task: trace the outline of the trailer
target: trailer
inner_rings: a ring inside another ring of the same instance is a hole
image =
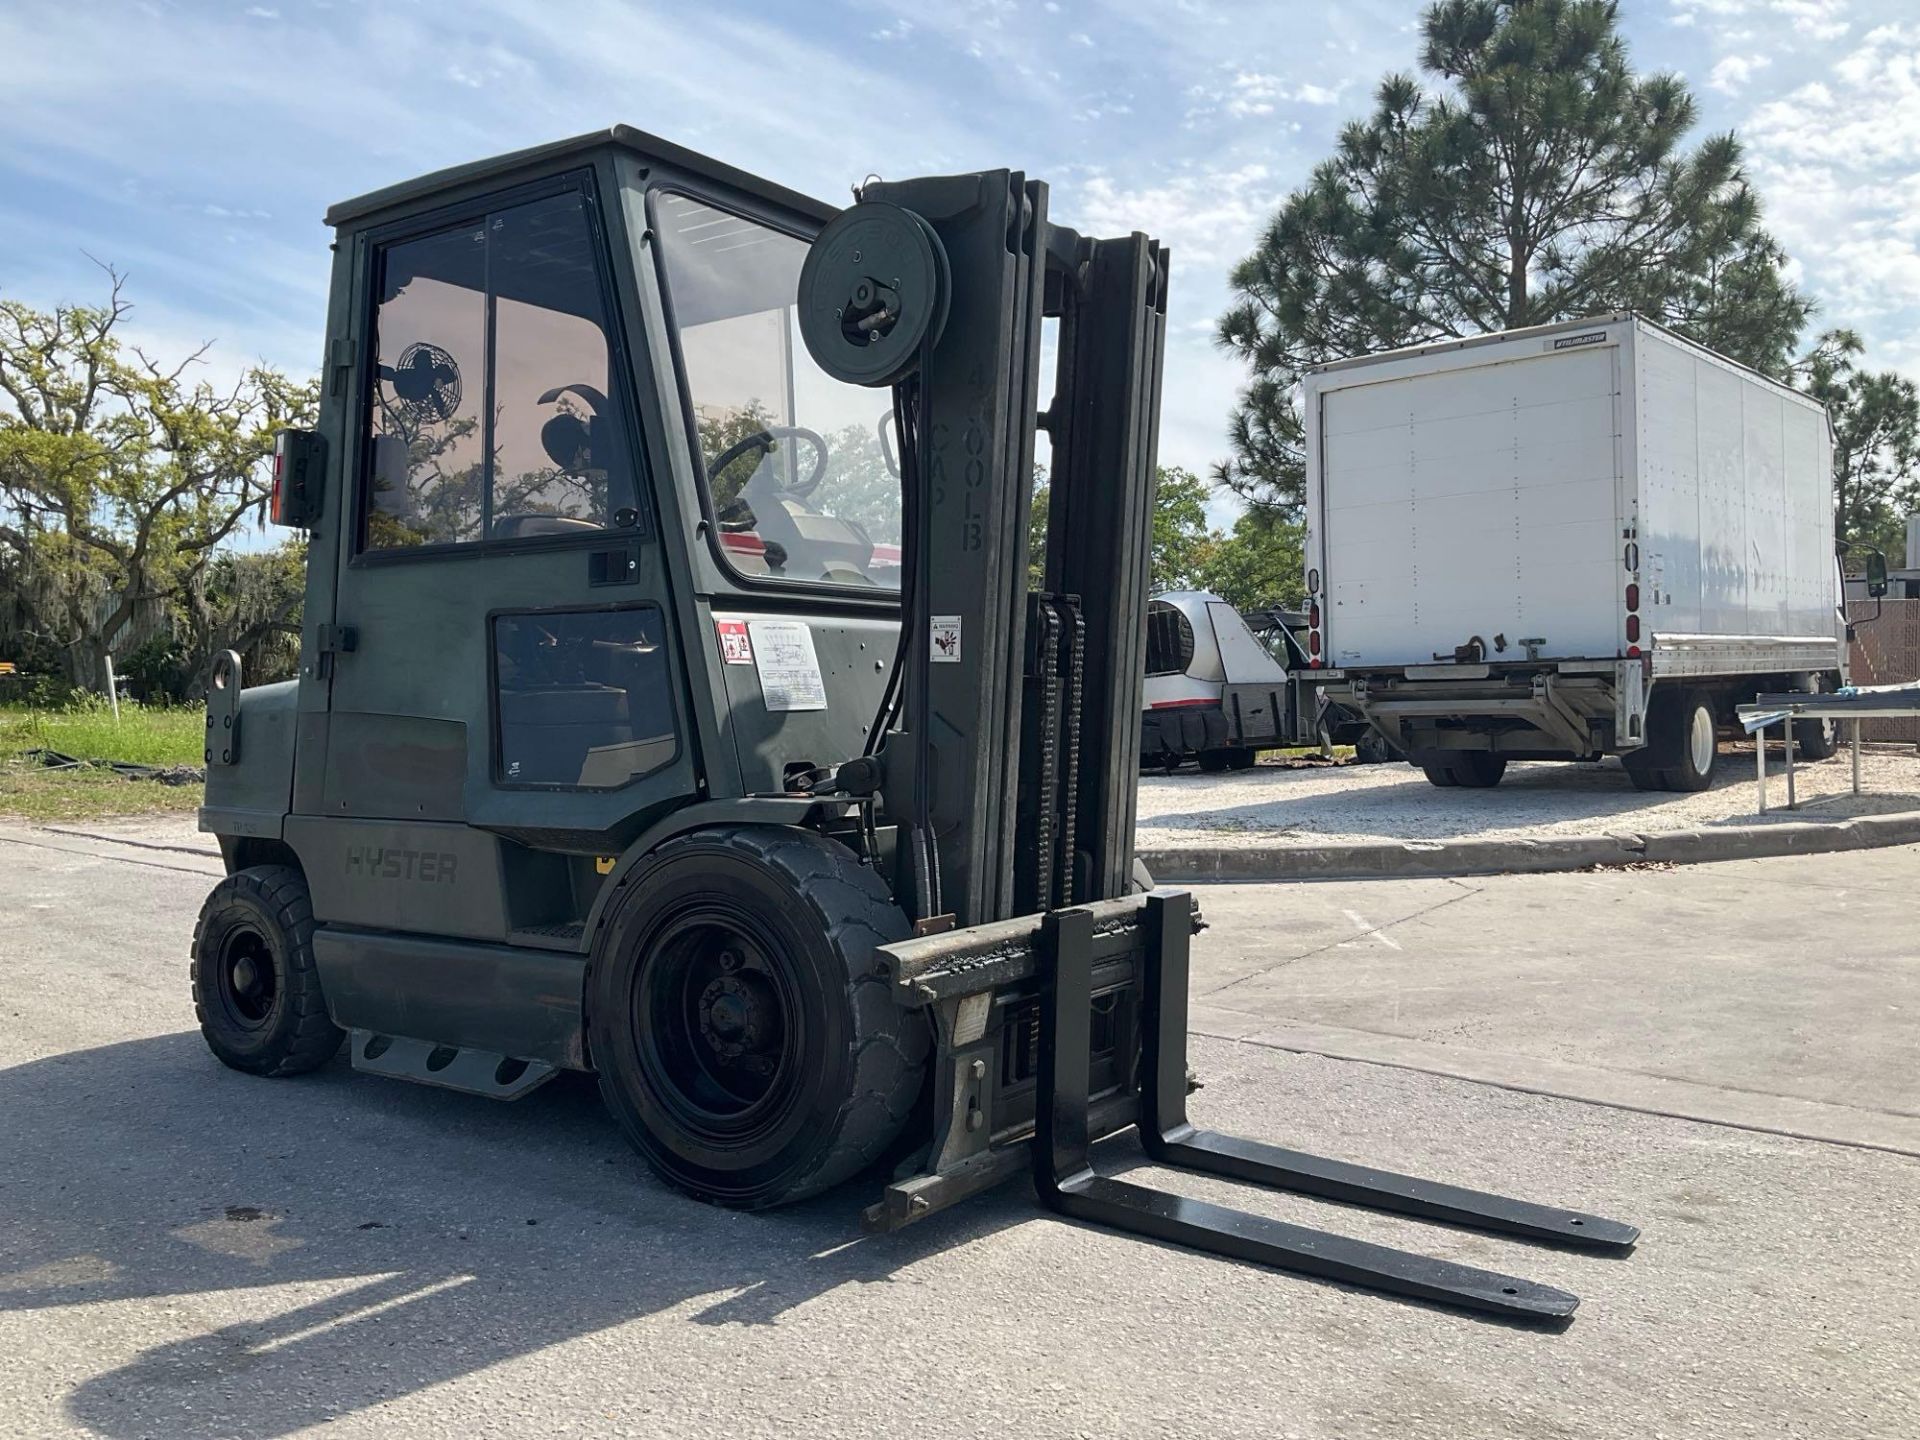
[[[1438,785],[1496,785],[1510,760],[1593,760],[1617,754],[1640,789],[1704,790],[1713,780],[1720,732],[1735,725],[1734,707],[1762,692],[1830,692],[1846,682],[1847,633],[1834,546],[1831,425],[1818,402],[1629,312],[1409,349],[1322,366],[1306,376],[1308,663],[1330,700],[1359,714]],[[1836,748],[1831,721],[1812,719],[1795,728],[1802,756],[1822,759]]]

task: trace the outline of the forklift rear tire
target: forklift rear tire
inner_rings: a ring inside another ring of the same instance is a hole
[[[220,881],[203,905],[192,939],[190,982],[196,1015],[209,1048],[225,1065],[249,1073],[277,1078],[311,1071],[328,1062],[338,1050],[345,1033],[333,1024],[325,1005],[312,949],[313,917],[307,883],[299,870],[287,865],[267,865],[240,870]]]
[[[590,1048],[603,1099],[629,1140],[663,1179],[704,1202],[755,1210],[804,1199],[849,1178],[881,1157],[906,1125],[923,1085],[932,1036],[925,1015],[898,1005],[874,946],[908,937],[911,927],[877,874],[843,847],[805,831],[742,825],[701,831],[669,841],[635,872],[601,932],[588,985]]]

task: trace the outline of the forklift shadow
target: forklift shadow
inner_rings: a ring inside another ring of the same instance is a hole
[[[604,1115],[591,1082],[569,1076],[511,1105],[355,1075],[342,1061],[300,1081],[265,1082],[221,1069],[190,1031],[60,1055],[0,1071],[0,1316],[132,1301],[157,1344],[94,1373],[67,1396],[71,1419],[109,1437],[182,1433],[289,1434],[581,1337],[669,1311],[700,1326],[770,1325],[792,1308],[845,1285],[884,1282],[919,1259],[1037,1215],[1019,1184],[891,1236],[860,1238],[856,1209],[879,1180],[858,1181],[795,1208],[753,1216],[707,1207],[657,1183]],[[731,1354],[738,1342],[719,1335],[688,1343]]]

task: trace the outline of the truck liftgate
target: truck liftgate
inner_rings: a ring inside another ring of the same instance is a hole
[[[1195,924],[1190,896],[1162,889],[1005,923],[900,942],[881,948],[902,1002],[928,1006],[940,1036],[936,1137],[927,1172],[894,1183],[865,1217],[867,1229],[893,1230],[1029,1168],[1042,1202],[1062,1215],[1177,1245],[1404,1297],[1532,1323],[1563,1325],[1578,1305],[1578,1296],[1552,1286],[1286,1223],[1099,1174],[1090,1156],[1091,1141],[1132,1125],[1152,1162],[1347,1204],[1569,1248],[1626,1254],[1637,1243],[1638,1228],[1595,1215],[1498,1196],[1200,1130],[1186,1117],[1189,942]],[[1125,1046],[1124,1006],[1136,995],[1140,1002],[1135,1053]],[[1130,1071],[1138,1075],[1137,1095],[1124,1081]]]

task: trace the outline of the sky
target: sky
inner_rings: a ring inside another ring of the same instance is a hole
[[[1413,68],[1420,5],[1410,0],[783,0],[654,3],[650,0],[4,0],[0,31],[0,294],[41,306],[102,295],[98,259],[127,273],[133,338],[169,356],[211,340],[215,374],[258,360],[301,373],[319,368],[328,266],[327,204],[442,166],[625,122],[838,204],[862,178],[1010,167],[1050,181],[1053,218],[1097,234],[1145,230],[1171,245],[1174,261],[1160,458],[1202,474],[1226,453],[1226,423],[1245,372],[1212,343],[1232,267],[1389,71]],[[1623,23],[1637,68],[1685,75],[1701,103],[1702,133],[1733,128],[1743,136],[1769,223],[1820,308],[1815,326],[1851,325],[1868,341],[1867,363],[1920,373],[1920,0],[1622,0]]]

